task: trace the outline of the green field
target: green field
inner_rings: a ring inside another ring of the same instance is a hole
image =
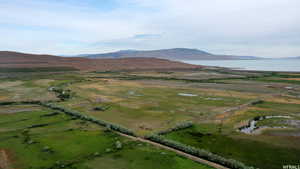
[[[104,168],[144,168],[144,164],[149,168],[167,168],[177,169],[192,168],[203,169],[210,168],[179,156],[171,152],[159,149],[144,143],[129,140],[103,128],[91,123],[77,119],[72,119],[70,116],[60,113],[53,115],[53,110],[51,110],[40,107],[34,111],[30,111],[7,114],[0,114],[0,150],[5,151],[9,156],[9,165],[13,168],[30,168],[34,169],[57,168],[66,168],[89,169],[106,167]],[[115,146],[118,141],[122,147]],[[22,105],[16,107],[22,110]],[[46,126],[37,126],[42,124]]]
[[[138,169],[142,168],[183,169],[209,168],[208,166],[193,161],[167,150],[122,136],[118,135],[116,131],[128,130],[133,131],[135,136],[141,138],[164,131],[162,137],[171,140],[199,149],[205,150],[225,158],[239,161],[248,166],[264,169],[279,169],[288,164],[295,165],[300,164],[300,95],[299,74],[293,73],[274,73],[219,70],[158,71],[120,72],[79,72],[67,71],[63,68],[56,70],[64,72],[48,73],[55,70],[7,70],[0,73],[0,168],[9,169],[52,169],[56,168],[91,169]],[[289,118],[283,118],[265,119],[258,122],[256,132],[245,134],[238,130],[248,125],[249,121],[264,116],[288,116]],[[37,104],[25,104],[24,101],[33,101],[53,104],[67,110],[67,112]],[[181,128],[177,127],[187,122],[192,123],[192,127]],[[261,100],[256,104],[248,104],[257,100]],[[77,115],[68,114],[70,110]]]
[[[300,148],[289,148],[288,145],[282,146],[275,145],[271,143],[262,142],[245,137],[241,138],[233,134],[229,135],[221,134],[216,131],[204,129],[201,128],[204,127],[200,125],[192,128],[171,133],[165,136],[169,139],[175,140],[188,145],[191,145],[198,148],[204,149],[222,156],[225,157],[235,159],[243,162],[248,165],[250,165],[261,168],[280,168],[283,166],[281,165],[298,163],[300,152]],[[273,141],[277,141],[275,138]]]

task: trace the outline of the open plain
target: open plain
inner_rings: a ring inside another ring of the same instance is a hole
[[[169,147],[228,168],[245,168],[280,169],[282,165],[299,163],[300,149],[300,92],[299,73],[281,73],[234,71],[227,69],[198,68],[197,69],[120,71],[92,71],[88,72],[74,71],[55,73],[56,69],[45,72],[28,72],[16,71],[2,73],[0,85],[0,156],[1,168],[6,169],[78,168],[76,169],[111,168],[137,169],[142,168],[172,168],[177,169],[210,168],[217,167],[208,163],[201,164],[179,153],[140,140],[146,140]],[[187,146],[200,151],[210,152],[194,154],[180,146]],[[251,129],[250,122],[256,119],[257,123]],[[123,133],[131,137],[125,137],[118,133]],[[244,132],[243,128],[250,132]],[[138,139],[131,139],[132,136]],[[179,148],[175,144],[180,144]]]

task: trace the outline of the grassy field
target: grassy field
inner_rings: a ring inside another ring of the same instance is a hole
[[[221,134],[215,129],[208,129],[200,125],[189,129],[183,130],[171,133],[165,136],[169,139],[175,140],[185,144],[193,146],[199,148],[204,149],[227,158],[235,159],[245,163],[245,164],[267,169],[270,168],[282,168],[282,165],[289,164],[297,164],[299,159],[300,153],[300,148],[290,147],[286,143],[285,146],[281,145],[277,145],[270,142],[267,143],[249,138],[249,136],[245,137],[240,137],[236,134]],[[268,138],[268,142],[269,141],[277,142],[279,138],[274,139]]]
[[[193,127],[166,133],[163,137],[191,146],[209,151],[223,157],[240,161],[248,165],[264,169],[279,168],[287,164],[299,164],[300,148],[300,95],[299,74],[287,73],[245,72],[222,70],[157,71],[121,72],[70,72],[50,73],[45,72],[16,70],[0,73],[0,102],[36,101],[51,102],[90,117],[123,126],[133,131],[140,137],[166,130],[186,121],[193,122]],[[36,105],[24,104],[0,105],[0,163],[6,155],[5,164],[11,168],[27,169],[62,168],[92,169],[96,168],[119,169],[159,168],[183,169],[210,168],[206,166],[181,157],[172,152],[166,151],[144,143],[133,141],[118,135],[104,127],[82,120],[76,119],[61,112]],[[238,128],[248,125],[249,121],[261,116],[289,116],[289,119],[281,118],[263,120],[256,123],[258,127],[270,127],[255,134],[243,134]],[[257,104],[247,104],[256,100],[262,100]]]
[[[154,147],[147,144],[129,140],[88,122],[76,119],[72,119],[71,117],[59,112],[55,113],[51,110],[36,106],[18,105],[13,108],[19,112],[0,113],[0,150],[6,153],[9,158],[6,162],[10,167],[26,169],[30,168],[34,169],[57,168],[91,169],[98,168],[130,168],[134,169],[141,168],[145,168],[145,164],[149,168],[163,168],[182,169],[186,168],[203,169],[208,169],[209,167],[190,161],[171,152],[162,150]],[[32,111],[20,111],[26,107],[26,109],[32,108]],[[6,107],[0,107],[1,111],[5,112]],[[116,146],[118,141],[121,147]]]
[[[231,107],[237,106],[245,103],[252,99],[242,98],[236,98],[231,96],[219,95],[216,93],[209,93],[193,88],[173,87],[169,87],[161,85],[144,85],[138,82],[132,82],[117,80],[108,80],[106,81],[100,80],[87,81],[89,82],[78,83],[70,87],[70,89],[79,95],[62,104],[65,106],[70,107],[98,118],[114,122],[133,129],[139,133],[143,134],[168,128],[179,122],[192,120],[196,122],[209,121],[213,120],[215,115]],[[97,107],[107,107],[106,111],[97,111],[92,108]],[[179,94],[189,94],[198,95],[194,97],[182,96]]]

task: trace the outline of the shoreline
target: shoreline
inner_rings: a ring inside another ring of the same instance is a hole
[[[254,73],[257,72],[267,72],[288,73],[300,73],[300,68],[298,65],[298,61],[300,65],[300,59],[296,60],[297,59],[261,59],[257,60],[258,59],[254,60],[180,60],[180,62],[195,65],[199,65],[207,67],[215,68],[224,69],[235,71],[250,72]]]

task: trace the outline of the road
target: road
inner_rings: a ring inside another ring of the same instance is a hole
[[[176,153],[187,158],[199,163],[204,164],[217,169],[230,169],[219,164],[206,160],[190,154],[184,152],[167,146],[160,144],[149,140],[143,139],[145,138],[130,136],[122,133],[116,132],[120,135],[129,138],[133,140],[142,142],[150,144],[160,148],[162,148]]]

